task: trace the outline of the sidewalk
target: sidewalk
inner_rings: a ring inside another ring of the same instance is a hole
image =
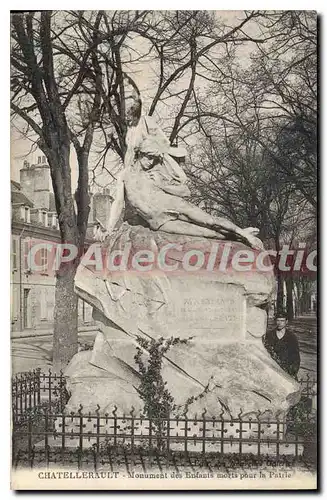
[[[308,375],[312,378],[317,378],[317,319],[315,315],[307,315],[295,318],[290,325],[291,330],[296,334],[299,342],[301,360],[299,374],[298,373],[299,378],[304,378]]]
[[[21,331],[11,331],[11,339],[13,340],[25,338],[34,338],[51,337],[52,339],[53,330],[51,327],[46,329],[28,329]],[[84,334],[90,332],[96,332],[98,328],[94,325],[80,325],[78,329],[79,334]]]
[[[51,359],[52,355],[52,331],[46,330],[33,330],[35,331],[28,330],[23,332],[12,332],[11,345],[11,351],[12,373],[13,375],[20,372],[29,371],[40,367],[42,371],[47,371],[52,365]],[[82,326],[79,330],[79,342],[84,343],[91,343],[94,339],[97,333],[97,330],[95,326]]]

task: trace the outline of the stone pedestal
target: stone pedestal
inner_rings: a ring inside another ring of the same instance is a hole
[[[182,408],[192,395],[196,400],[187,407],[189,416],[201,414],[206,407],[208,416],[218,418],[222,411],[227,416],[256,417],[258,412],[270,418],[282,418],[300,398],[300,386],[273,361],[263,346],[262,337],[266,330],[267,317],[265,307],[275,284],[272,272],[264,272],[257,269],[241,271],[228,264],[221,270],[226,242],[214,241],[150,231],[144,227],[123,226],[115,242],[110,248],[110,252],[124,252],[128,244],[131,255],[127,270],[99,272],[94,267],[81,264],[77,272],[75,284],[78,295],[94,307],[94,318],[98,321],[99,331],[92,352],[77,353],[66,370],[72,396],[67,407],[67,411],[76,411],[81,403],[84,411],[94,411],[99,404],[101,413],[111,412],[117,405],[117,414],[128,413],[133,405],[137,414],[142,411],[143,405],[137,391],[140,381],[135,359],[138,335],[147,339],[170,338],[191,339],[187,343],[173,346],[166,354],[163,365],[162,375],[177,405]],[[148,271],[131,269],[132,258],[140,250],[152,249],[157,257],[164,248],[170,248],[165,253],[165,266],[184,263],[186,252],[202,251],[205,256],[203,268],[185,270],[182,266],[173,271],[155,267]],[[230,242],[231,249],[230,260],[236,251],[249,251],[243,244]]]

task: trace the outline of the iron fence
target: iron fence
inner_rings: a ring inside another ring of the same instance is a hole
[[[60,374],[52,373],[51,369],[46,373],[42,373],[40,369],[36,369],[29,372],[17,373],[12,380],[12,398],[13,420],[14,425],[25,419],[30,412],[37,408],[44,407],[56,407],[59,412],[63,410],[69,398],[66,387],[66,380],[61,371]]]
[[[128,415],[117,415],[117,407],[104,414],[99,406],[92,412],[84,412],[82,406],[75,412],[66,413],[65,408],[68,398],[64,376],[50,373],[44,374],[37,370],[31,373],[19,374],[13,380],[13,440],[12,453],[14,466],[32,467],[62,465],[75,465],[79,468],[110,469],[124,465],[125,469],[136,466],[144,470],[154,465],[161,470],[164,466],[173,467],[177,470],[183,464],[192,467],[204,465],[208,468],[237,464],[257,464],[270,460],[291,464],[298,461],[313,466],[316,454],[316,407],[313,403],[316,399],[316,382],[308,377],[300,382],[303,389],[300,404],[284,419],[270,419],[260,412],[251,417],[243,415],[242,411],[235,417],[222,411],[218,416],[210,416],[205,409],[201,415],[167,416],[163,418],[148,418],[135,414],[133,407]]]

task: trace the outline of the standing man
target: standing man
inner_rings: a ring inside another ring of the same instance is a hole
[[[300,364],[300,354],[298,341],[296,335],[287,328],[288,322],[285,313],[278,313],[276,317],[276,329],[266,335],[264,339],[264,345],[271,356],[283,370],[296,379]]]

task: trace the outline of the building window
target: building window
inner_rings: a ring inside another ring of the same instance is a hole
[[[46,291],[45,289],[41,289],[40,306],[40,319],[44,321],[45,320],[47,320],[47,298]]]
[[[52,289],[51,287],[50,292],[48,288],[47,303],[47,317],[48,321],[53,321],[54,317],[54,301],[55,291],[53,287]]]
[[[19,310],[19,289],[16,287],[13,288],[12,296],[11,313],[12,317],[12,321],[16,321],[18,320]]]
[[[24,206],[20,206],[20,219],[24,221],[25,221],[25,208]]]
[[[17,269],[18,267],[18,259],[17,250],[18,244],[17,246],[18,241],[16,239],[12,238],[12,266],[13,270]]]
[[[30,240],[25,240],[24,243],[24,269],[27,270],[31,270],[31,257],[29,253],[30,251],[31,246],[30,245]]]
[[[43,268],[44,272],[47,268],[48,262],[48,252],[46,248],[41,248],[40,251],[40,264]]]
[[[31,313],[32,313],[31,309],[30,294],[30,289],[24,288],[23,293],[23,311],[24,315],[23,320],[23,325],[24,329],[31,328],[32,324],[32,318]]]

